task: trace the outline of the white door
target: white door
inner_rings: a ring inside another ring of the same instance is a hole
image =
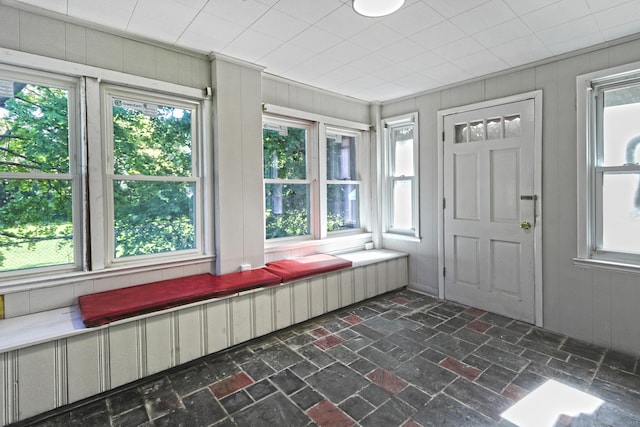
[[[444,294],[447,299],[531,323],[535,322],[534,259],[535,213],[537,197],[534,193],[534,100],[531,99],[452,114],[444,116],[444,246],[445,260]]]

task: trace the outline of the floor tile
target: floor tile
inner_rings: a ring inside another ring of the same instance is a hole
[[[349,427],[355,424],[354,420],[352,419],[339,408],[327,400],[325,400],[308,410],[309,416],[321,427]]]
[[[234,415],[233,419],[238,426],[262,426],[266,427],[281,426],[306,426],[311,420],[303,411],[288,399],[280,394],[275,394],[259,402],[242,410]]]
[[[223,352],[211,355],[128,385],[120,390],[96,397],[83,405],[37,416],[23,425],[50,427],[74,425],[119,426],[213,426],[217,427],[272,426],[424,426],[488,426],[511,427],[515,426],[500,417],[500,413],[549,380],[553,379],[603,399],[604,403],[595,413],[556,420],[556,427],[640,426],[640,365],[637,357],[606,349],[475,308],[442,301],[406,290],[399,290],[322,316]]]

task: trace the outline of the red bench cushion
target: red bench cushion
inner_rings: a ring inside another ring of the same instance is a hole
[[[301,278],[313,275],[320,274],[352,266],[352,262],[348,260],[331,255],[325,254],[314,255],[297,258],[281,260],[267,263],[265,269],[278,276],[282,277],[283,282],[293,281]]]
[[[117,320],[217,297],[228,295],[245,290],[274,285],[281,283],[281,278],[263,269],[244,271],[217,276],[209,274],[203,274],[168,280],[119,289],[82,296],[77,299],[84,324],[88,327],[99,326]]]

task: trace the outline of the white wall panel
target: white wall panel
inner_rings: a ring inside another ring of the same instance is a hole
[[[145,374],[147,375],[158,372],[176,365],[175,342],[175,330],[174,317],[172,313],[167,313],[156,316],[150,317],[143,321],[146,346],[146,351]]]
[[[179,348],[178,357],[178,363],[184,363],[200,357],[205,354],[203,322],[203,318],[204,312],[202,306],[197,306],[186,309],[178,310],[178,344]]]
[[[274,315],[273,311],[274,305],[274,289],[269,289],[269,290],[252,294],[254,329],[254,337],[265,335],[274,331],[275,330],[274,323]]]
[[[341,297],[340,289],[341,283],[340,279],[340,275],[336,274],[331,275],[326,275],[326,303],[327,311],[332,311],[340,308],[340,295]]]
[[[309,280],[302,280],[291,284],[292,295],[293,317],[294,323],[301,323],[310,318],[309,289]]]
[[[109,344],[108,348],[110,380],[110,387],[114,388],[135,380],[141,377],[141,354],[140,331],[139,321],[135,321],[128,323],[120,324],[109,328]]]
[[[376,264],[372,264],[365,267],[365,297],[370,298],[377,294],[378,288],[378,272]]]
[[[46,17],[26,12],[20,12],[20,49],[29,52],[59,59],[65,59],[65,24],[61,21]]]
[[[24,419],[45,411],[64,403],[59,401],[57,381],[61,379],[58,374],[56,342],[50,342],[18,350],[18,365],[17,376],[19,385],[17,394],[18,400],[18,418]]]
[[[101,366],[101,361],[103,360],[100,332],[93,332],[92,333],[84,334],[67,338],[66,343],[67,357],[67,364],[68,398],[70,403],[92,396],[102,391],[101,373],[104,372],[104,366]]]
[[[10,402],[11,391],[11,387],[13,383],[9,381],[7,377],[8,367],[8,361],[10,353],[0,354],[0,425],[4,425],[9,423],[12,417],[9,416],[7,403]]]
[[[229,299],[223,299],[206,305],[207,333],[207,352],[212,353],[230,346],[229,336],[230,332],[229,319]]]
[[[252,304],[252,294],[245,294],[230,299],[231,305],[232,331],[232,337],[231,341],[232,345],[238,344],[247,341],[252,338],[253,313]]]
[[[291,292],[292,294],[292,286],[282,285],[273,289],[274,293],[275,319],[275,325],[276,329],[281,329],[290,326],[293,322],[293,308]]]
[[[354,302],[360,302],[366,298],[367,288],[367,282],[366,267],[358,267],[353,270],[354,294]]]
[[[356,301],[355,298],[355,286],[356,280],[354,279],[354,275],[355,269],[349,269],[339,273],[340,281],[340,298],[341,306],[347,306],[352,304]]]
[[[321,277],[316,277],[309,280],[309,291],[310,295],[309,299],[310,311],[310,317],[314,317],[318,316],[327,312],[326,307],[326,284],[324,276],[319,276]]]

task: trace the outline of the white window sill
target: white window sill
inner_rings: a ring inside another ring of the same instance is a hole
[[[640,273],[640,265],[627,263],[616,261],[596,259],[582,258],[574,258],[573,261],[574,265],[580,267],[593,268],[597,268],[616,271],[625,272]]]
[[[382,234],[383,239],[390,239],[414,242],[418,243],[422,241],[422,239],[423,238],[412,235],[407,234],[393,233],[387,232]]]
[[[362,233],[337,236],[330,236],[324,239],[291,240],[289,239],[273,242],[265,241],[265,254],[313,247],[331,244],[332,245],[340,245],[344,243],[345,248],[349,247],[350,243],[363,241],[363,244],[372,240],[372,233],[366,232],[368,233]]]

